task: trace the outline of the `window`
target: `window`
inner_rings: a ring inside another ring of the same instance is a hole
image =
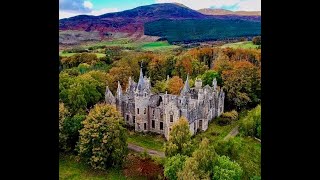
[[[146,123],[144,123],[144,130],[146,130]]]
[[[133,123],[135,123],[135,116],[133,116]]]
[[[137,108],[137,114],[139,114],[139,108]]]
[[[155,120],[152,120],[152,128],[155,128]]]
[[[126,115],[126,120],[129,121],[129,115]]]
[[[160,122],[160,130],[163,130],[163,122]]]
[[[155,114],[155,110],[153,108],[153,114]]]
[[[128,104],[127,102],[126,107],[128,110]]]
[[[163,114],[160,115],[160,120],[163,120]]]
[[[173,122],[173,115],[170,115],[170,122]]]
[[[144,108],[144,114],[146,114],[146,108]]]

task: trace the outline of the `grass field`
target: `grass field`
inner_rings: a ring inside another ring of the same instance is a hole
[[[64,53],[60,52],[59,55],[63,57],[69,57],[74,55],[78,53]],[[106,56],[106,54],[100,53],[94,53],[96,54],[98,58]]]
[[[86,179],[95,180],[123,180],[128,179],[123,175],[121,170],[114,169],[106,171],[107,172],[99,171],[95,170],[84,164],[76,161],[75,156],[71,155],[60,155],[59,162],[59,179],[62,180],[88,180]]]
[[[138,133],[136,132],[128,131],[128,142],[145,148],[159,151],[163,152],[164,151],[164,147],[165,139],[158,135],[154,135]]]
[[[171,45],[166,41],[157,41],[159,42],[155,42],[147,43],[143,44],[140,48],[142,49],[140,50],[147,51],[163,51],[170,50],[180,47],[175,45]]]
[[[251,49],[255,49],[259,47],[259,45],[255,45],[251,42],[253,41],[246,41],[242,42],[232,43],[225,44],[222,46],[220,47],[224,48],[228,47],[232,48],[236,48]]]

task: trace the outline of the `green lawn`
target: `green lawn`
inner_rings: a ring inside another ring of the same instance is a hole
[[[255,49],[260,45],[255,45],[251,42],[253,41],[246,41],[242,42],[232,43],[225,44],[222,46],[220,47],[224,48],[228,47],[233,48],[238,48],[249,49],[253,48]]]
[[[141,46],[141,49],[145,51],[160,51],[171,50],[176,48],[180,46],[172,45],[171,45],[166,41],[160,41],[156,42],[146,43]]]
[[[69,57],[74,55],[78,53],[64,53],[60,52],[59,55],[63,57]],[[100,53],[94,53],[96,54],[98,58],[106,56],[106,54]]]
[[[71,155],[60,155],[59,162],[59,179],[62,180],[88,180],[86,179],[95,180],[123,180],[127,179],[122,173],[122,172],[123,171],[114,169],[106,171],[107,172],[99,171],[95,170],[84,164],[76,161],[75,156]]]
[[[163,138],[159,135],[154,135],[146,134],[130,131],[128,131],[128,138],[127,142],[149,149],[155,150],[163,152],[164,151],[164,147],[165,139]]]

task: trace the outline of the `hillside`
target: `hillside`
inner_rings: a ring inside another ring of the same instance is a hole
[[[145,27],[145,23],[147,23],[163,19],[172,20],[193,20],[195,19],[200,20],[213,19],[236,20],[240,20],[260,22],[260,17],[254,16],[219,15],[219,16],[206,15],[194,10],[180,4],[170,3],[164,3],[160,4],[154,4],[145,6],[141,6],[136,8],[120,12],[110,13],[105,14],[98,16],[94,16],[82,15],[69,18],[61,19],[59,22],[59,30],[62,31],[70,30],[92,32],[98,32],[101,39],[108,38],[113,39],[120,35],[122,37],[128,37],[132,39],[140,39],[144,37]],[[166,31],[165,27],[164,29],[159,29],[156,31]],[[211,27],[203,26],[201,28],[207,29]],[[72,42],[76,42],[76,40],[72,39]],[[180,21],[183,22],[190,22],[188,21]]]
[[[167,20],[163,19],[158,21],[150,22],[145,24],[145,34],[152,36],[159,36],[167,40],[171,43],[178,42],[186,42],[184,43],[199,41],[210,41],[215,40],[230,39],[238,37],[251,36],[261,35],[261,23],[252,21],[239,20],[229,19],[231,20],[223,19],[201,19],[193,20],[195,19],[181,20]]]
[[[205,9],[201,9],[197,11],[199,12],[206,15],[229,15],[246,16],[261,16],[261,11],[233,11],[222,9],[217,9],[203,8]]]

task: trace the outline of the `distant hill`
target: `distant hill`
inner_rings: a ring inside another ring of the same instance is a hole
[[[261,22],[249,21],[245,20],[229,19],[196,19],[174,20],[162,19],[156,21],[145,23],[145,35],[156,36],[161,37],[171,43],[178,42],[182,42],[187,43],[201,41],[210,41],[227,39],[231,39],[241,37],[256,36],[261,34]]]
[[[207,15],[191,9],[183,5],[174,3],[164,3],[160,4],[154,4],[145,6],[141,6],[136,8],[120,12],[109,13],[98,16],[81,15],[69,18],[59,20],[59,30],[63,31],[68,30],[73,30],[91,32],[99,32],[100,37],[104,37],[113,33],[118,33],[125,34],[129,37],[140,38],[144,36],[145,28],[145,23],[151,22],[163,19],[172,20],[181,20],[194,19],[201,20],[210,19],[233,20],[243,20],[253,22],[260,22],[260,17],[254,16],[221,15],[217,16]],[[158,29],[159,32],[163,29]]]
[[[197,11],[199,12],[206,15],[230,15],[247,16],[261,16],[261,11],[233,11],[222,9],[217,9],[203,8],[205,9],[201,9]]]

